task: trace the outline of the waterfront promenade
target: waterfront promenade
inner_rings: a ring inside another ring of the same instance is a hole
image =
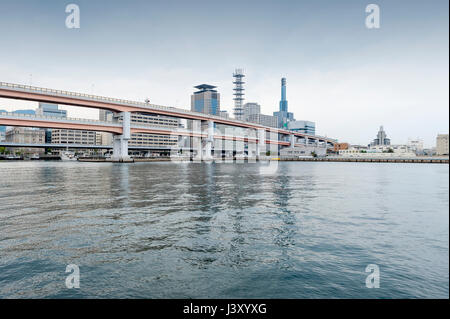
[[[281,160],[286,161],[300,161],[331,162],[350,162],[373,163],[434,163],[449,164],[449,157],[422,157],[410,158],[394,157],[380,158],[374,157],[370,158],[354,157],[318,157],[316,158],[312,157],[306,158],[286,158]]]

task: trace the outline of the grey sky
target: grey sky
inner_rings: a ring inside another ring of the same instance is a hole
[[[65,1],[44,1],[2,0],[0,6],[0,81],[29,84],[31,73],[33,85],[139,100],[149,97],[153,103],[189,108],[192,86],[202,83],[218,85],[222,108],[232,112],[232,71],[238,66],[246,72],[246,101],[259,102],[264,113],[270,114],[277,109],[280,96],[280,77],[287,76],[287,93],[290,111],[294,112],[296,119],[316,121],[317,133],[353,143],[367,144],[374,138],[379,126],[383,125],[393,143],[405,143],[409,137],[422,137],[427,146],[434,146],[437,133],[448,133],[449,98],[448,47],[448,1],[324,1],[166,1],[71,1],[81,8],[81,29],[66,29]],[[381,7],[381,29],[365,28],[365,6],[375,2]],[[98,111],[67,107],[70,116],[96,118]],[[29,102],[0,100],[0,108],[15,109],[36,105]]]

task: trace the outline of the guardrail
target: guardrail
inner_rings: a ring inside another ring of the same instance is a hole
[[[101,102],[115,103],[126,106],[136,106],[146,108],[150,110],[155,109],[174,111],[181,113],[195,115],[203,117],[207,116],[208,118],[220,120],[227,120],[238,123],[243,124],[251,124],[255,125],[255,123],[250,123],[243,121],[232,119],[228,119],[214,115],[206,114],[173,107],[171,107],[153,104],[129,100],[113,98],[89,94],[80,93],[69,91],[52,89],[32,86],[16,84],[5,82],[0,82],[0,87],[12,89],[18,89],[30,91],[43,93],[51,95],[58,96],[81,98],[93,100]]]
[[[36,120],[62,121],[62,122],[66,121],[67,122],[79,122],[92,124],[112,126],[121,126],[121,124],[112,122],[106,122],[97,120],[82,118],[70,118],[66,117],[48,116],[37,116],[33,114],[27,114],[11,112],[0,112],[0,116],[14,117],[21,118],[26,118]]]

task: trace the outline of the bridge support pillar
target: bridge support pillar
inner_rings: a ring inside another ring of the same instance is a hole
[[[207,133],[207,137],[202,151],[203,159],[206,160],[211,160],[213,159],[212,152],[212,148],[214,141],[214,123],[212,120],[208,120]]]
[[[258,141],[256,147],[256,157],[259,158],[261,157],[261,153],[265,151],[265,130],[263,129],[257,129],[257,137]]]
[[[294,148],[295,146],[295,140],[296,138],[294,134],[291,134],[290,137],[290,148]]]
[[[122,124],[123,130],[122,135],[115,135],[113,143],[113,154],[111,158],[113,162],[128,162],[132,161],[128,153],[128,142],[131,136],[130,128],[131,122],[131,117],[130,112],[122,112]]]
[[[197,135],[201,135],[201,121],[199,120],[192,120],[191,125],[191,132],[195,135],[189,138],[190,142],[190,145],[192,153],[192,160],[195,162],[200,162],[202,157],[202,138]]]

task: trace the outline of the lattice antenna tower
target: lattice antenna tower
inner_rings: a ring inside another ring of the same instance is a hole
[[[235,119],[242,120],[243,120],[244,116],[243,104],[244,98],[243,99],[244,94],[244,90],[243,85],[245,82],[242,81],[243,77],[245,76],[242,69],[236,69],[233,75],[234,80],[233,83],[235,85],[233,90],[234,100],[235,101],[234,114]]]

